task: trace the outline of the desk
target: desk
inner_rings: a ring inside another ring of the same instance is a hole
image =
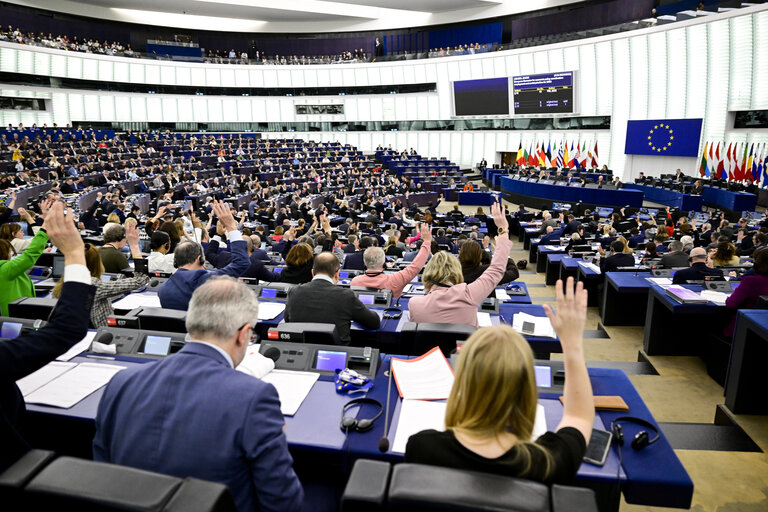
[[[648,293],[651,283],[646,279],[652,277],[649,272],[640,272],[636,273],[626,272],[606,272],[602,298],[601,319],[603,325],[644,325],[646,317],[646,309],[648,302]]]
[[[599,294],[599,288],[604,279],[604,274],[591,268],[586,266],[584,261],[578,261],[577,263],[578,267],[575,280],[584,282],[584,287],[588,293],[588,306],[596,306],[600,303]]]
[[[561,267],[560,263],[563,258],[569,256],[565,253],[559,252],[561,253],[550,253],[546,255],[545,276],[545,285],[555,285],[558,279],[560,279],[560,273]]]
[[[458,205],[465,205],[489,206],[501,200],[500,194],[489,192],[470,192],[460,191],[458,194]]]
[[[704,190],[702,196],[704,202],[716,205],[730,210],[740,215],[742,211],[754,211],[757,201],[757,195],[744,192],[732,192],[727,190],[714,187],[704,186]]]
[[[553,246],[549,245],[542,246],[537,244],[537,252],[535,261],[536,263],[536,272],[538,273],[545,272],[548,266],[548,256],[555,254],[567,254],[564,246],[560,246],[554,245],[555,249],[549,248]]]
[[[667,295],[663,288],[655,284],[650,284],[646,313],[644,336],[644,349],[647,355],[700,355],[705,337],[718,330],[722,332],[731,314],[724,306],[719,306],[713,303],[701,304],[682,304]],[[699,285],[681,285],[698,293],[704,288]]]
[[[659,441],[650,449],[635,451],[626,445],[622,452],[623,464],[619,479],[626,502],[633,504],[686,508],[690,507],[693,491],[693,483],[662,432]],[[605,412],[597,413],[599,419],[607,428],[614,418],[627,414],[642,418],[655,424],[653,417],[623,370],[590,368],[589,373],[594,392],[598,395],[621,395],[630,408],[629,413]],[[603,499],[607,493],[613,501],[611,507],[618,511],[619,495],[610,495],[616,491],[617,449],[614,444],[605,467],[598,467],[583,462],[577,474],[576,484],[594,488]],[[373,434],[350,436],[349,449],[353,457],[381,459],[392,461],[401,461],[404,455],[390,451],[383,454],[378,451],[378,441],[383,433],[383,426],[377,422]],[[540,389],[539,400],[544,405],[548,428],[555,428],[562,414],[562,407],[557,400],[559,393],[548,393]],[[392,446],[396,434],[402,400],[393,393],[391,426],[387,434]],[[377,376],[373,390],[382,402],[386,401],[387,379],[383,376]],[[631,437],[640,429],[628,423],[624,432]]]
[[[646,200],[678,208],[686,212],[693,210],[696,211],[702,211],[703,200],[702,196],[689,194],[685,194],[681,192],[663,188],[637,184],[627,183],[624,188],[628,189],[639,190],[643,192]]]
[[[765,398],[765,364],[768,359],[768,310],[740,310],[737,317],[737,321],[733,339],[729,366],[725,387],[725,404],[734,414],[768,414],[768,402]]]
[[[550,201],[576,203],[580,202],[593,205],[621,207],[625,206],[642,207],[643,195],[642,191],[627,189],[620,189],[616,190],[591,188],[583,188],[534,182],[523,181],[509,177],[504,176],[500,178],[502,192],[511,195],[514,202],[523,202],[527,205],[532,205],[537,201],[531,202],[530,199],[542,199]]]

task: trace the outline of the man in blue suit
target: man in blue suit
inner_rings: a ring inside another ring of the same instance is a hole
[[[20,335],[14,339],[0,339],[0,421],[0,472],[6,469],[30,449],[22,427],[26,411],[23,397],[15,382],[39,369],[68,350],[86,335],[89,322],[89,315],[96,288],[90,284],[91,276],[85,264],[84,244],[75,226],[71,214],[65,216],[62,202],[55,202],[46,215],[43,227],[47,232],[50,240],[64,254],[65,262],[62,293],[46,326],[35,332]]]
[[[217,275],[226,275],[237,278],[241,276],[248,268],[250,264],[246,243],[237,229],[237,224],[228,206],[220,201],[213,201],[213,213],[217,215],[218,219],[227,233],[232,255],[230,263],[224,268],[208,272],[204,267],[204,256],[202,247],[198,243],[189,241],[180,243],[174,251],[174,263],[178,270],[159,289],[158,294],[162,308],[186,310],[193,292],[208,279]]]
[[[179,352],[156,363],[135,366],[118,373],[107,386],[98,407],[93,447],[94,459],[181,477],[191,477],[223,483],[229,487],[239,511],[299,511],[303,500],[303,490],[292,466],[293,462],[288,450],[278,394],[272,385],[233,369],[243,360],[254,330],[258,311],[257,297],[247,286],[230,277],[217,277],[209,280],[195,291],[189,304],[186,325],[190,340]]]

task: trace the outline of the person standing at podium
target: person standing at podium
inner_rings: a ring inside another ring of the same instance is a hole
[[[465,343],[459,357],[453,386],[447,402],[444,432],[425,430],[410,437],[406,446],[405,461],[505,475],[550,483],[569,483],[576,475],[591,435],[594,419],[594,400],[583,352],[583,331],[586,318],[587,293],[580,281],[575,288],[573,278],[569,276],[564,293],[562,280],[555,285],[557,306],[556,314],[548,305],[543,306],[562,344],[567,378],[565,382],[563,416],[557,428],[535,439],[531,438],[536,415],[538,396],[532,351],[527,341],[509,326],[496,326],[479,329]]]

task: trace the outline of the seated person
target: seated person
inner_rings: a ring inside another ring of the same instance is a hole
[[[148,259],[148,271],[152,273],[156,272],[169,273],[174,273],[176,269],[174,265],[174,256],[170,251],[171,242],[168,234],[158,230],[153,232],[150,238],[150,253]]]
[[[651,241],[646,243],[643,253],[643,257],[650,259],[655,259],[659,257],[656,244]],[[688,262],[687,259],[687,254],[686,257],[686,267]]]
[[[264,262],[251,260],[251,267],[247,270],[248,277],[255,277],[263,281],[298,284],[309,283],[312,279],[312,271],[314,260],[314,252],[308,243],[298,243],[289,250],[285,260],[286,265],[281,272],[271,272],[264,267]]]
[[[739,265],[740,259],[737,254],[736,247],[728,241],[719,241],[717,245],[716,249],[710,251],[710,257],[714,266],[722,266]]]
[[[635,260],[633,254],[623,252],[626,246],[622,240],[616,240],[611,243],[611,255],[607,257],[602,258],[600,262],[600,269],[602,273],[609,272],[613,272],[617,271],[619,267],[630,267],[635,265]],[[603,256],[606,251],[602,251]]]
[[[548,305],[544,306],[563,347],[566,374],[563,417],[554,432],[548,432],[537,439],[531,439],[538,401],[538,395],[534,373],[534,359],[529,343],[509,326],[486,327],[475,332],[465,343],[458,360],[454,383],[448,400],[445,418],[446,431],[426,430],[411,436],[406,446],[405,461],[499,474],[550,483],[568,484],[573,480],[581,464],[592,431],[594,416],[593,393],[584,358],[582,334],[586,320],[587,294],[580,281],[574,294],[573,279],[569,276],[564,297],[562,281],[556,283],[557,315]]]
[[[559,245],[560,241],[563,231],[559,229],[556,229],[550,226],[547,226],[545,235],[541,237],[539,245]]]
[[[683,242],[674,239],[669,245],[669,252],[661,257],[661,266],[668,268],[689,267],[689,256],[683,250]]]
[[[411,298],[409,302],[410,319],[414,322],[428,322],[478,325],[477,308],[501,280],[506,269],[512,244],[508,236],[508,222],[499,204],[495,203],[491,208],[494,221],[499,230],[496,239],[496,250],[490,265],[480,277],[470,284],[464,283],[461,265],[456,257],[445,251],[441,251],[434,255],[427,265],[422,278],[426,292],[425,296]],[[471,240],[464,243],[476,243]]]
[[[18,255],[9,241],[0,239],[0,311],[3,316],[8,316],[8,304],[22,297],[36,297],[35,286],[26,272],[33,266],[44,251],[49,238],[45,230],[41,229],[37,232],[28,246],[22,253]]]
[[[689,268],[676,271],[673,277],[673,284],[687,284],[688,281],[702,281],[708,276],[723,277],[722,270],[714,268],[705,248],[698,247],[692,249],[689,258],[691,264]]]
[[[142,255],[139,245],[139,234],[137,226],[131,223],[124,227],[119,224],[112,224],[104,231],[104,245],[98,249],[101,257],[105,272],[110,273],[120,273],[122,270],[130,268],[129,261],[125,254],[121,252],[127,243],[130,248],[132,258],[141,259]]]
[[[70,214],[65,216],[63,204],[57,202],[48,211],[43,226],[47,233],[42,230],[35,235],[46,241],[50,239],[64,255],[65,263],[61,296],[48,320],[48,324],[35,332],[21,335],[14,339],[4,339],[0,341],[0,373],[3,377],[0,387],[0,430],[0,472],[6,469],[32,448],[25,436],[24,420],[26,410],[24,400],[16,382],[36,371],[68,350],[86,335],[88,327],[88,316],[82,312],[90,310],[94,289],[89,283],[90,277],[86,267],[82,241]]]
[[[363,256],[364,253],[367,248],[373,246],[377,246],[378,242],[373,236],[365,236],[360,239],[358,244],[359,250],[347,255],[345,258],[343,268],[349,270],[365,270]]]
[[[477,280],[488,268],[491,264],[483,264],[483,251],[480,245],[472,241],[467,241],[461,245],[459,252],[459,260],[461,267],[464,282],[468,284]],[[498,284],[504,284],[516,280],[519,276],[519,272],[515,263],[512,259],[508,259],[506,265],[505,273]],[[488,296],[494,296],[493,289]]]
[[[158,294],[162,308],[186,310],[193,292],[209,278],[216,275],[228,275],[235,278],[239,277],[248,269],[250,262],[247,252],[247,246],[240,233],[237,229],[237,225],[228,206],[220,201],[214,201],[212,209],[227,233],[231,245],[232,259],[231,263],[223,269],[208,272],[204,266],[204,256],[202,247],[198,243],[191,241],[183,241],[176,248],[174,252],[174,262],[177,270],[159,289]]]
[[[340,266],[338,260],[332,252],[322,252],[314,258],[314,265],[312,270],[313,278],[311,282],[293,288],[289,291],[284,317],[286,322],[303,322],[332,323],[336,325],[340,343],[348,346],[351,341],[350,328],[351,322],[355,321],[367,329],[379,329],[381,322],[379,315],[374,311],[368,309],[358,298],[352,290],[336,286],[339,278]]]
[[[388,274],[384,273],[385,255],[384,251],[378,247],[369,247],[364,254],[364,262],[367,270],[361,275],[356,276],[351,280],[350,285],[381,289],[390,289],[393,293],[393,297],[398,298],[402,295],[403,288],[415,278],[423,267],[427,260],[432,240],[431,228],[426,224],[420,224],[421,237],[423,242],[417,256],[409,266],[399,272]]]
[[[726,300],[726,308],[733,310],[733,316],[724,333],[727,337],[732,338],[735,329],[736,319],[736,314],[739,309],[750,309],[754,308],[760,296],[768,295],[768,250],[762,249],[755,254],[755,259],[751,274],[742,276],[739,285]]]
[[[404,249],[398,246],[398,238],[395,236],[391,236],[388,240],[387,245],[384,251],[386,256],[389,256],[398,258],[402,258],[405,251]],[[394,232],[399,234],[399,231]]]
[[[146,285],[149,281],[149,275],[136,272],[132,278],[125,277],[121,279],[106,281],[101,280],[104,268],[97,250],[87,243],[84,250],[86,264],[91,277],[91,283],[96,289],[90,314],[91,326],[95,328],[107,325],[107,318],[115,315],[111,301]],[[51,294],[55,298],[60,298],[64,281],[59,281],[53,289]]]
[[[190,301],[186,324],[190,339],[179,352],[152,364],[134,366],[118,373],[107,386],[98,407],[93,448],[94,460],[112,463],[171,475],[182,478],[192,477],[228,485],[238,511],[300,511],[303,495],[302,487],[293,469],[284,431],[284,420],[278,395],[273,386],[234,369],[243,359],[250,343],[258,312],[257,296],[245,285],[230,277],[220,276],[207,281],[195,290]]]

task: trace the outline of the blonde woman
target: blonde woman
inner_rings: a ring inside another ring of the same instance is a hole
[[[582,461],[590,436],[594,419],[593,394],[583,354],[583,330],[586,316],[587,294],[580,281],[574,291],[573,278],[568,278],[565,295],[561,280],[556,284],[557,314],[545,305],[546,312],[562,343],[566,375],[563,417],[555,430],[546,433],[537,439],[531,439],[538,398],[531,348],[522,336],[507,326],[488,327],[478,330],[468,339],[459,356],[452,390],[448,399],[445,421],[446,431],[425,430],[410,437],[406,448],[405,461],[499,474],[550,483],[567,483],[573,479]]]
[[[113,225],[120,225],[122,224],[120,220],[120,218],[117,213],[113,212],[108,215],[106,224],[105,224],[102,229],[104,235],[109,228],[109,227]]]
[[[477,308],[499,283],[504,275],[512,243],[509,239],[507,230],[508,222],[499,203],[495,203],[491,208],[492,215],[498,230],[496,241],[496,249],[489,267],[473,282],[467,285],[464,281],[461,264],[456,257],[444,250],[434,254],[424,270],[422,279],[427,295],[412,298],[409,303],[409,311],[412,322],[430,322],[478,325]]]

